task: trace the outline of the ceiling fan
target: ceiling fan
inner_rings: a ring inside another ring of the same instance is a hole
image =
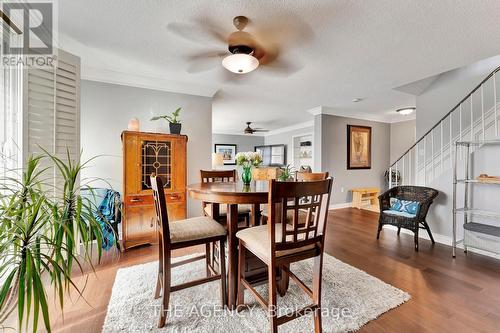
[[[207,43],[211,40],[224,43],[227,47],[227,52],[222,49],[212,50],[206,50],[186,57],[189,63],[188,72],[193,73],[201,72],[218,67],[221,63],[224,68],[233,73],[240,74],[248,73],[260,67],[281,72],[286,74],[290,74],[299,70],[303,67],[298,61],[288,62],[280,54],[280,42],[284,47],[287,42],[294,39],[289,35],[295,33],[293,28],[287,30],[282,27],[267,27],[264,31],[251,33],[244,31],[250,21],[246,16],[235,16],[232,22],[236,30],[227,36],[218,30],[222,30],[213,24],[207,19],[198,22],[197,27],[188,24],[178,23],[169,23],[167,27],[169,31],[191,41]],[[296,36],[299,41],[302,36]],[[200,24],[203,29],[198,29]]]
[[[269,131],[261,128],[254,128],[250,127],[250,126],[252,122],[246,122],[247,126],[244,130],[244,134],[252,134],[256,132],[267,132]]]

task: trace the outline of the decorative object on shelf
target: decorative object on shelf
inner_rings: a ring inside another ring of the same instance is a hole
[[[456,141],[455,146],[453,173],[453,198],[452,202],[453,208],[453,229],[452,256],[456,257],[456,249],[458,244],[463,244],[464,252],[467,252],[469,248],[473,248],[498,254],[500,254],[500,212],[496,206],[489,200],[474,199],[473,195],[485,194],[481,192],[488,185],[495,187],[500,185],[500,176],[490,176],[485,173],[481,174],[477,177],[473,177],[473,158],[477,155],[476,150],[484,146],[492,146],[496,148],[500,145],[500,140],[475,140],[473,141]],[[457,238],[458,232],[457,228],[460,224],[463,228],[463,239],[459,240]],[[458,167],[459,159],[464,167]],[[463,207],[457,207],[458,203],[463,203]],[[463,185],[463,191],[456,188]],[[472,189],[477,184],[481,185],[476,188]],[[459,216],[462,221],[458,222]],[[483,207],[486,205],[490,207]]]
[[[500,176],[492,176],[485,174],[480,174],[476,179],[480,182],[491,183],[495,183],[500,184]]]
[[[389,179],[389,170],[386,170],[384,174],[384,178],[386,182],[386,184],[392,184],[392,186],[397,186],[401,184],[402,179],[401,174],[399,170],[392,170],[391,175],[391,179]]]
[[[294,169],[292,165],[290,164],[289,164],[286,166],[281,168],[282,172],[279,176],[278,179],[280,181],[286,181],[293,180],[293,178],[292,174],[294,173]]]
[[[236,165],[236,161],[237,145],[235,144],[215,144],[214,147],[214,152],[221,155],[223,158],[223,165]]]
[[[299,172],[312,172],[312,170],[311,166],[307,165],[303,165],[301,166],[300,167]]]
[[[371,127],[361,126],[347,125],[347,169],[371,169]]]
[[[178,118],[180,113],[181,109],[183,108],[179,107],[170,115],[165,115],[152,117],[150,121],[155,121],[160,119],[164,119],[169,122],[170,134],[174,134],[179,135],[181,131],[181,127],[182,125]]]
[[[242,173],[241,177],[242,181],[245,185],[249,185],[252,179],[252,167],[258,167],[262,162],[262,156],[257,152],[242,152],[236,154],[236,161],[237,165],[242,167]]]
[[[224,159],[222,154],[213,152],[215,153],[212,153],[212,168],[213,170],[217,170],[218,169],[224,165]]]
[[[34,332],[38,331],[39,315],[43,317],[44,327],[43,331],[51,332],[51,323],[49,312],[49,302],[46,295],[53,290],[54,302],[59,303],[62,312],[65,297],[73,286],[81,297],[84,293],[84,286],[76,286],[71,273],[79,267],[88,265],[93,269],[94,262],[100,262],[102,254],[101,248],[96,249],[94,245],[102,245],[105,240],[104,229],[113,234],[113,230],[104,216],[98,221],[95,217],[92,203],[80,194],[80,190],[87,188],[84,184],[89,183],[89,179],[80,181],[80,173],[85,163],[65,158],[71,156],[68,149],[66,157],[58,157],[45,151],[40,156],[28,158],[19,181],[8,181],[3,184],[4,195],[0,201],[0,269],[2,273],[2,280],[0,284],[0,327],[9,327],[9,314],[15,311],[18,319],[18,331],[22,331],[26,321],[26,332],[30,326]],[[56,188],[41,185],[50,183],[55,178],[58,184]],[[110,247],[116,244],[114,235],[108,239]],[[53,168],[47,168],[48,162],[53,163]]]
[[[138,118],[133,118],[129,120],[127,129],[130,131],[140,131],[140,122]]]
[[[304,142],[300,142],[300,146],[303,147],[308,147],[312,146],[312,142],[310,141],[302,141]]]

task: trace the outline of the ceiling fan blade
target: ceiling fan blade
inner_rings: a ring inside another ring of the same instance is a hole
[[[275,75],[287,77],[299,71],[305,67],[304,63],[299,60],[295,60],[294,62],[288,61],[283,57],[281,57],[270,63],[262,65],[262,68],[270,74]]]
[[[205,43],[210,42],[219,44],[222,43],[226,44],[226,38],[220,33],[205,26],[189,23],[173,22],[169,22],[166,27],[168,31],[178,36],[191,42],[198,43]]]
[[[185,56],[184,58],[189,64],[187,70],[188,73],[198,73],[214,69],[221,65],[222,58],[228,53],[226,52],[214,51],[208,52],[202,52],[195,54]]]
[[[269,132],[269,130],[263,129],[259,129],[255,128],[254,127],[253,132]]]
[[[227,36],[229,33],[229,31],[227,31],[215,21],[213,21],[210,17],[206,16],[208,17],[198,18],[194,20],[197,24],[205,28],[208,34],[211,34],[213,38],[225,44],[227,44]]]

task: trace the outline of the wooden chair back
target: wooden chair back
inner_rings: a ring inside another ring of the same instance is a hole
[[[256,181],[265,181],[279,178],[283,171],[280,168],[276,167],[260,167],[256,168],[252,168],[252,179]]]
[[[272,254],[276,251],[283,251],[318,243],[323,244],[332,184],[332,178],[316,181],[292,182],[278,182],[272,179],[269,184],[269,218],[268,220]],[[275,230],[278,223],[282,225],[281,235],[276,235]],[[299,221],[299,210],[306,213],[306,218]],[[291,210],[293,218],[287,221],[287,217]]]
[[[170,250],[170,240],[169,223],[167,206],[161,178],[154,175],[150,177],[153,194],[155,209],[157,219],[158,241],[159,241],[160,259],[163,256],[164,250]]]
[[[219,182],[235,182],[237,179],[236,174],[236,170],[200,170],[200,175],[201,181],[202,183]]]
[[[297,171],[295,176],[296,181],[311,181],[324,180],[328,178],[329,174],[328,172],[309,172]]]

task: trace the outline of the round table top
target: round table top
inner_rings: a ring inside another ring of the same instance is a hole
[[[252,181],[250,185],[246,186],[241,182],[223,182],[201,183],[197,183],[188,185],[187,188],[190,197],[203,201],[228,204],[239,204],[266,203],[268,200],[269,181]]]

